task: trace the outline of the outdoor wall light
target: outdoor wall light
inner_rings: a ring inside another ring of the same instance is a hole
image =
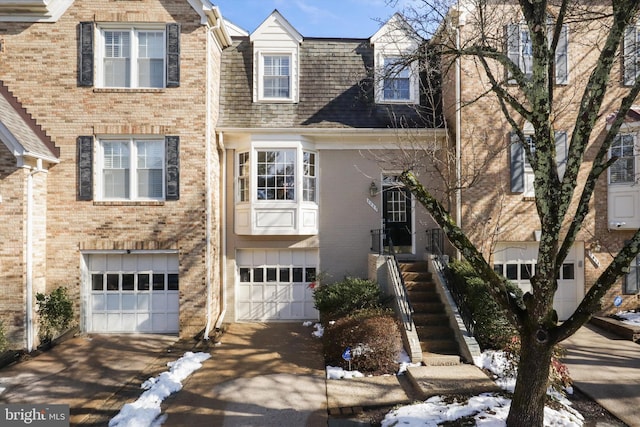
[[[372,181],[369,187],[369,193],[371,197],[375,197],[378,193],[378,188],[375,183],[375,181]]]

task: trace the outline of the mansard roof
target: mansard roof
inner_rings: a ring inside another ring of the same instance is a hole
[[[223,51],[222,60],[219,128],[393,128],[401,126],[414,128],[435,127],[433,109],[425,106],[394,104],[376,104],[374,98],[374,49],[369,39],[304,38],[299,48],[299,103],[287,103],[253,102],[253,68],[254,55],[251,41],[247,36],[234,39],[233,46]]]

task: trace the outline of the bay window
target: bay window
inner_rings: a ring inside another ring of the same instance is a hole
[[[610,157],[617,157],[617,159],[613,165],[612,164],[609,170],[609,180],[610,184],[625,183],[633,183],[635,180],[635,167],[634,144],[634,140],[633,135],[627,134],[617,135],[612,144],[610,151]]]
[[[235,173],[236,189],[235,193],[236,203],[236,229],[239,234],[315,234],[317,230],[317,153],[302,148],[302,144],[294,143],[282,148],[261,147],[262,144],[253,144],[249,150],[237,152]]]

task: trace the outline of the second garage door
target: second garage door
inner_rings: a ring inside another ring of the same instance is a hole
[[[318,269],[318,250],[310,250],[246,249],[238,250],[236,259],[237,267],[236,306],[237,320],[244,321],[264,321],[318,319],[318,313],[314,307],[313,296],[313,287]]]

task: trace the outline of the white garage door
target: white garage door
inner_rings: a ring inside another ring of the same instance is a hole
[[[89,272],[87,315],[87,331],[98,333],[121,333],[132,332],[155,333],[177,333],[179,329],[179,297],[178,258],[176,254],[92,254],[87,257],[87,267]]]
[[[236,259],[237,269],[236,314],[237,320],[246,321],[263,321],[317,319],[318,313],[314,306],[312,284],[316,278],[318,262],[318,250],[269,250],[261,249],[259,250],[238,250]]]
[[[508,243],[497,243],[494,258],[494,268],[512,282],[516,284],[525,292],[531,291],[530,277],[535,273],[537,258],[538,243],[529,242],[512,242]],[[560,271],[558,282],[558,289],[554,298],[554,308],[558,315],[559,320],[566,320],[574,311],[584,295],[584,285],[583,252],[581,244],[576,244],[570,251]]]

